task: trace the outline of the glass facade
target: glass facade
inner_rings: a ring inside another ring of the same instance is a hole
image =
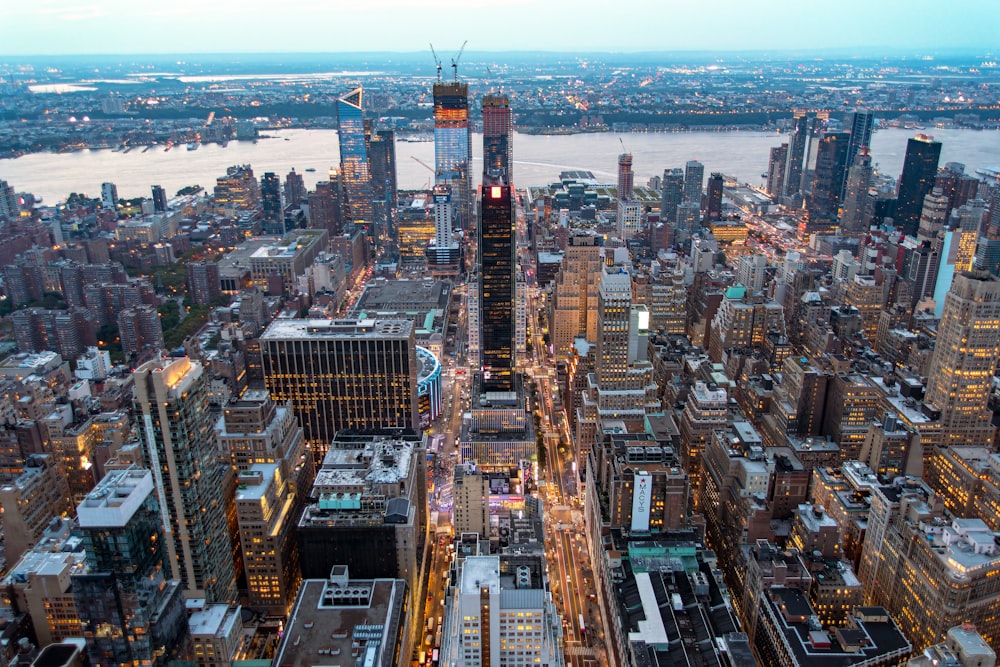
[[[470,170],[472,154],[471,147],[471,137],[468,121],[468,84],[455,82],[451,83],[434,83],[433,92],[434,99],[435,181],[435,185],[450,185],[454,199],[456,211],[461,228],[468,230],[471,226],[471,193]]]
[[[515,249],[512,189],[502,177],[485,175],[482,193],[478,245],[480,258],[479,277],[481,363],[486,387],[490,391],[511,391],[513,387],[514,351]]]
[[[360,87],[337,100],[338,124],[341,165],[341,174],[347,220],[354,225],[367,228],[373,222],[373,195],[363,112],[362,99],[363,91]]]

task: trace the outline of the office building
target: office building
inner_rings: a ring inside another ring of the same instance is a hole
[[[865,148],[870,148],[872,135],[874,127],[874,111],[867,109],[862,109],[852,113],[851,118],[850,135],[846,159],[846,164],[850,166],[855,164],[856,156]],[[842,188],[841,199],[846,196],[846,191]]]
[[[395,142],[395,135],[393,129],[381,129],[372,134],[369,145],[369,155],[373,200],[373,214],[378,231],[377,238],[387,241],[395,238],[396,232],[394,223],[398,200]]]
[[[160,506],[170,578],[180,580],[187,598],[206,598],[210,603],[234,601],[236,597],[236,583],[226,516],[225,482],[229,469],[219,458],[212,426],[206,373],[202,364],[185,357],[155,359],[144,364],[133,372],[135,390],[134,409],[138,419],[140,440],[144,449],[144,456],[153,473]]]
[[[616,222],[616,229],[618,238],[625,242],[631,241],[642,228],[642,206],[639,202],[619,200],[617,203]]]
[[[187,607],[189,613],[188,622],[193,647],[194,663],[197,667],[229,667],[243,648],[245,638],[241,616],[242,607],[218,603],[199,605],[192,604]]]
[[[704,180],[704,165],[697,161],[693,160],[686,163],[685,168],[683,198],[685,203],[697,204],[700,212]]]
[[[290,401],[304,431],[306,442],[319,462],[339,430],[367,431],[382,429],[411,429],[418,425],[417,364],[413,322],[406,320],[352,320],[278,319],[260,337],[265,383],[275,401],[282,403]]]
[[[465,413],[459,438],[459,460],[463,463],[474,463],[479,470],[509,474],[513,476],[519,470],[531,469],[530,463],[537,450],[534,423],[525,406],[526,402],[522,375],[513,373],[510,388],[503,390],[489,387],[484,373],[477,373],[472,376],[471,409]]]
[[[103,208],[117,213],[118,202],[119,200],[117,188],[115,184],[111,182],[106,182],[101,184],[101,203]]]
[[[167,209],[167,197],[165,189],[159,185],[153,185],[151,189],[152,193],[152,198],[154,206],[154,211],[157,213],[164,213]]]
[[[484,172],[497,171],[506,175],[508,184],[514,184],[513,165],[513,125],[509,97],[504,94],[486,94],[482,99]]]
[[[343,209],[346,223],[368,230],[373,223],[373,196],[367,144],[363,114],[363,89],[359,87],[337,100],[341,176],[344,199]]]
[[[894,225],[906,235],[915,236],[918,228],[925,196],[932,190],[938,169],[941,147],[941,143],[926,135],[921,134],[908,140],[902,171],[899,182],[897,199],[894,216]]]
[[[513,189],[501,175],[485,174],[482,192],[480,220],[478,227],[478,247],[479,261],[478,284],[480,332],[480,366],[484,375],[484,386],[491,391],[511,391],[513,387],[513,375],[516,363],[514,341],[516,287],[515,282],[516,252],[513,201]]]
[[[963,623],[948,630],[947,636],[944,642],[927,647],[922,654],[909,660],[906,667],[996,667],[996,654],[975,629],[975,625]]]
[[[698,490],[701,486],[703,452],[716,430],[725,429],[728,421],[728,395],[726,389],[698,381],[692,389],[679,418],[679,426],[681,442],[681,462],[690,479],[691,488]],[[695,495],[695,508],[700,502],[700,498]]]
[[[251,253],[249,259],[251,284],[263,290],[275,290],[275,281],[281,285],[283,291],[290,294],[299,278],[321,253],[327,251],[330,239],[327,231],[322,229],[296,229],[283,236],[280,241],[262,245]],[[280,296],[280,292],[271,295]]]
[[[843,203],[840,219],[840,226],[843,234],[848,235],[859,236],[868,230],[871,222],[873,200],[869,195],[869,188],[872,181],[873,170],[870,150],[866,147],[862,147],[855,156],[854,161],[851,165],[846,179]]]
[[[347,566],[338,564],[322,577],[304,580],[275,653],[274,663],[291,667],[311,667],[321,661],[337,664],[361,664],[367,667],[390,667],[409,662],[412,654],[412,608],[414,595],[401,578],[355,578]]]
[[[454,535],[475,533],[487,541],[490,536],[490,510],[489,506],[490,480],[488,476],[471,466],[456,465],[454,471],[453,497],[454,501],[453,512]]]
[[[847,172],[850,135],[842,132],[827,132],[819,139],[816,151],[816,160],[808,206],[809,215],[811,220],[825,219],[830,220],[836,219],[841,201],[841,196]]]
[[[450,186],[454,203],[458,228],[469,231],[472,227],[473,201],[471,172],[472,164],[471,134],[469,127],[468,84],[457,82],[443,82],[439,80],[433,85],[435,161],[435,184]]]
[[[805,153],[813,118],[803,111],[796,111],[793,115],[791,132],[784,175],[783,196],[793,198],[801,192],[805,162]]]
[[[193,655],[180,581],[171,578],[170,538],[163,532],[167,524],[161,521],[162,490],[158,492],[151,471],[133,467],[110,473],[84,500],[76,510],[86,556],[88,573],[72,575],[72,584],[91,664],[125,666],[140,665],[165,666],[173,660],[190,660]]]
[[[862,552],[859,577],[864,587],[866,603],[885,606],[915,647],[921,650],[941,640],[949,628],[970,621],[995,651],[1000,640],[1000,598],[994,593],[992,583],[1000,569],[1000,558],[993,533],[980,518],[955,518],[943,508],[943,499],[919,479],[900,477],[891,484],[876,486],[872,492],[868,528]]]
[[[240,543],[247,586],[246,604],[253,609],[265,609],[271,615],[284,616],[291,605],[301,577],[294,533],[297,506],[294,488],[282,470],[283,465],[279,463],[256,463],[238,474],[235,501]]]
[[[677,216],[677,207],[683,202],[684,186],[684,172],[681,168],[664,169],[661,185],[660,221],[671,228],[676,224]]]
[[[302,575],[305,579],[318,578],[318,573],[327,572],[336,564],[347,564],[362,578],[403,578],[412,591],[420,591],[424,546],[427,530],[426,450],[424,438],[412,431],[390,434],[355,434],[342,432],[324,458],[313,485],[309,502],[298,521],[296,532]]]
[[[219,267],[217,262],[204,261],[190,262],[186,265],[188,294],[195,305],[208,306],[222,294],[219,276]]]
[[[284,200],[286,204],[294,208],[299,208],[306,200],[306,189],[303,176],[292,168],[290,172],[286,175],[283,190]]]
[[[785,178],[785,172],[789,147],[789,143],[783,143],[779,146],[770,148],[766,187],[767,194],[774,199],[778,199],[782,195]]]
[[[724,182],[723,175],[718,172],[713,172],[708,180],[705,221],[716,221],[721,218]]]
[[[315,191],[307,194],[307,201],[309,212],[309,221],[308,225],[310,229],[319,229],[327,231],[330,239],[341,234],[343,225],[343,199],[339,172],[335,172],[331,180],[318,182]]]
[[[426,246],[427,259],[432,275],[447,277],[457,277],[461,270],[461,248],[453,233],[453,227],[455,223],[455,211],[450,187],[446,185],[435,185],[432,192],[433,204],[434,229],[435,233],[432,244]]]
[[[992,413],[986,407],[995,367],[1000,355],[1000,339],[996,336],[1000,323],[1000,279],[984,272],[963,272],[956,275],[946,298],[928,379],[925,402],[940,412],[942,434],[950,444],[986,444],[993,441]]]
[[[463,561],[455,593],[457,605],[454,612],[462,623],[456,643],[457,663],[471,667],[482,667],[488,665],[560,665],[564,663],[562,647],[562,624],[545,581],[543,556],[502,556],[470,556]]]

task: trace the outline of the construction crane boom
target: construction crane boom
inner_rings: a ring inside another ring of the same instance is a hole
[[[437,174],[436,173],[435,169],[422,160],[412,155],[410,157],[417,162],[422,166],[433,174]]]
[[[458,63],[462,55],[467,44],[467,40],[465,40],[462,45],[456,57],[452,59],[452,66],[454,74],[454,81],[457,82],[458,81],[458,77],[457,73]]]
[[[436,64],[437,77],[437,81],[440,82],[441,78],[442,67],[441,62],[437,55],[431,42],[430,47],[434,60]]]

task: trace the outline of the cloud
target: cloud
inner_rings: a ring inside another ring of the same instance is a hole
[[[92,5],[79,5],[77,6],[55,7],[43,8],[40,12],[50,18],[62,21],[74,22],[90,20],[107,16],[102,9]]]

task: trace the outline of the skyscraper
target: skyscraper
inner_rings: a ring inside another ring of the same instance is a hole
[[[489,94],[483,96],[482,102],[484,156],[484,171],[488,172],[496,170],[506,175],[507,182],[513,185],[513,131],[512,118],[509,97],[503,94]]]
[[[322,459],[338,431],[343,429],[364,430],[416,428],[419,423],[415,334],[411,320],[360,320],[278,319],[259,337],[266,385],[275,401],[283,403],[290,400],[303,428],[307,445]]]
[[[435,229],[434,243],[427,248],[428,262],[433,274],[444,276],[456,276],[460,270],[460,259],[461,249],[453,234],[454,216],[454,208],[450,186],[444,185],[435,185],[433,191],[433,210]]]
[[[299,207],[306,197],[306,190],[302,174],[296,172],[293,168],[286,176],[284,187],[284,193],[285,203],[294,207]]]
[[[863,146],[856,156],[853,164],[848,171],[846,182],[845,195],[840,220],[841,229],[844,234],[851,235],[861,234],[868,229],[872,216],[871,203],[868,193],[873,171],[870,150]]]
[[[117,186],[111,182],[104,182],[101,186],[101,198],[102,208],[110,210],[117,211],[118,197]]]
[[[468,120],[468,84],[457,82],[445,82],[437,81],[433,87],[435,130],[435,184],[450,186],[460,229],[470,229],[472,222],[471,162],[472,158],[471,137]]]
[[[894,218],[896,227],[901,229],[905,234],[913,236],[917,233],[925,196],[932,190],[937,172],[941,149],[941,143],[926,135],[921,134],[908,140],[902,173],[899,182],[898,194]]]
[[[850,167],[855,163],[855,159],[862,147],[870,147],[874,121],[874,111],[863,109],[854,112],[852,116],[846,163]],[[846,178],[840,192],[842,200],[846,195]]]
[[[839,208],[842,187],[848,163],[846,161],[848,150],[849,134],[840,132],[828,132],[818,141],[816,163],[812,185],[808,201],[809,218],[820,218],[831,219],[836,217]]]
[[[624,153],[619,155],[618,160],[617,193],[619,201],[630,201],[634,200],[634,172],[632,167],[633,157],[631,153]]]
[[[793,197],[800,192],[804,165],[805,151],[811,125],[811,118],[804,111],[796,111],[793,117],[793,124],[787,154],[783,192],[784,197]]]
[[[1000,339],[996,336],[1000,325],[1000,279],[984,272],[963,272],[956,275],[946,297],[936,345],[929,373],[925,402],[941,412],[942,435],[948,444],[986,445],[991,441],[994,428],[991,423],[992,414],[986,407],[995,366],[1000,356]]]
[[[684,188],[683,197],[685,202],[696,204],[699,206],[699,211],[701,206],[704,176],[704,164],[693,160],[686,163],[685,168]]]
[[[133,374],[135,391],[134,406],[146,460],[152,469],[163,526],[171,578],[181,580],[187,598],[206,598],[210,602],[230,602],[236,599],[236,583],[226,516],[225,479],[230,469],[220,461],[216,447],[205,371],[201,363],[185,357],[155,359],[140,366]]]
[[[191,659],[193,652],[180,583],[171,577],[170,540],[166,540],[153,476],[149,470],[131,467],[125,470],[111,472],[80,504],[77,514],[88,566],[88,573],[72,575],[73,589],[91,663],[111,666],[142,665],[153,667],[170,664],[174,659]]]
[[[720,220],[721,216],[724,182],[723,175],[718,172],[713,172],[710,176],[708,181],[706,205],[706,221]]]
[[[280,177],[272,172],[265,172],[261,180],[261,193],[265,232],[276,234],[285,234],[283,211],[282,191]]]
[[[158,185],[152,185],[152,198],[154,205],[154,211],[158,213],[166,212],[167,208],[167,197],[166,192],[162,186]]]
[[[514,333],[515,271],[515,227],[513,223],[513,189],[500,174],[484,174],[478,235],[479,268],[480,354],[485,386],[492,391],[511,391],[513,387],[513,373],[515,366]]]
[[[341,171],[343,190],[345,198],[344,211],[348,222],[360,227],[370,227],[373,220],[373,202],[371,176],[363,113],[363,89],[359,87],[339,99],[337,105]],[[369,229],[369,235],[374,230]]]
[[[776,198],[780,197],[783,191],[787,158],[789,147],[789,143],[784,143],[777,147],[772,147],[770,153],[766,187],[767,192],[772,198]]]
[[[662,186],[660,213],[660,221],[672,228],[676,223],[678,205],[683,201],[684,181],[684,172],[681,168],[664,169],[661,185]]]
[[[317,183],[315,191],[307,196],[309,211],[309,229],[324,229],[328,231],[330,240],[340,235],[343,227],[343,209],[341,193],[341,183],[338,172],[330,180]]]
[[[395,237],[394,218],[398,199],[395,145],[394,131],[390,129],[380,129],[372,136],[368,147],[371,166],[371,178],[373,197],[373,215],[378,228],[378,239],[391,239]]]

